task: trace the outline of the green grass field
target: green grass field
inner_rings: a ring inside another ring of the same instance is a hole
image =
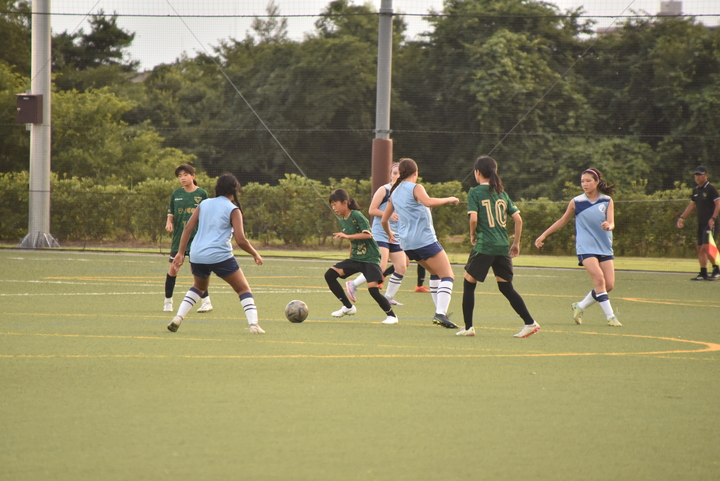
[[[574,325],[569,304],[582,298],[592,286],[586,273],[579,269],[517,268],[515,285],[543,329],[525,340],[512,337],[522,324],[492,281],[478,286],[475,322],[479,336],[463,339],[430,323],[433,310],[430,294],[415,294],[413,266],[396,298],[406,305],[396,308],[401,323],[387,327],[379,323],[385,317],[366,291],[358,291],[358,315],[335,321],[329,314],[340,306],[327,289],[322,275],[333,260],[268,259],[260,268],[245,258],[239,260],[252,286],[265,336],[251,336],[236,295],[216,277],[209,288],[215,310],[205,315],[192,311],[176,334],[165,329],[173,314],[161,312],[167,260],[165,256],[1,249],[2,285],[0,316],[0,480],[160,480],[234,479],[253,480],[719,480],[720,282],[690,282],[688,273],[619,272],[611,299],[623,328],[608,328],[597,304],[586,311],[584,325]],[[303,299],[310,307],[310,318],[300,325],[284,320],[284,305],[292,299]],[[452,310],[461,324],[462,266],[457,266]],[[176,308],[190,284],[189,267],[183,267],[174,296]],[[642,260],[645,271],[662,270],[662,260]]]

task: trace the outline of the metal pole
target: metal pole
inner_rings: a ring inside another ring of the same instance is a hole
[[[43,120],[41,124],[31,124],[30,131],[29,206],[28,233],[18,246],[29,248],[58,247],[58,243],[50,233],[50,176],[51,166],[50,162],[51,146],[51,41],[50,0],[32,0],[32,40],[31,84],[32,94],[43,95]]]
[[[390,180],[390,167],[392,163],[392,156],[393,148],[391,139],[390,120],[391,77],[392,65],[392,21],[393,17],[392,0],[382,0],[379,15],[378,40],[378,60],[377,75],[376,120],[375,138],[373,142],[372,155],[372,193]]]

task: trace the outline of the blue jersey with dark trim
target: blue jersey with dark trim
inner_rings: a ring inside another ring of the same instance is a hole
[[[602,229],[601,224],[607,220],[607,211],[611,198],[604,194],[600,193],[594,202],[590,201],[586,194],[583,193],[574,198],[576,233],[576,251],[577,255],[586,254],[609,256],[613,255],[612,242],[612,231],[607,231]]]

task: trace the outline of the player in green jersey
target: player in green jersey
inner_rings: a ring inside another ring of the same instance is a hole
[[[468,210],[471,242],[474,246],[465,267],[463,301],[462,305],[465,327],[455,335],[470,337],[475,335],[473,324],[473,314],[475,303],[474,294],[477,282],[484,282],[491,266],[500,291],[508,300],[515,311],[525,321],[525,327],[513,337],[527,337],[537,332],[540,328],[528,311],[522,298],[513,287],[513,267],[511,258],[519,255],[522,229],[522,221],[519,210],[509,198],[497,173],[497,162],[488,156],[477,159],[474,170],[475,178],[479,185],[470,190],[468,194]],[[506,227],[508,214],[514,219],[515,233],[512,245],[510,245]]]
[[[191,165],[182,164],[174,172],[182,187],[174,191],[171,196],[167,215],[166,230],[173,233],[170,256],[170,264],[165,283],[165,292],[164,311],[173,311],[173,302],[172,298],[179,268],[174,265],[173,261],[178,251],[184,227],[201,201],[209,197],[205,190],[198,187],[195,178],[195,170]],[[210,312],[213,308],[208,294],[206,291],[201,306],[197,312]],[[193,232],[188,246],[188,250],[195,233]],[[188,251],[183,254],[188,256]]]
[[[334,238],[349,239],[351,243],[351,249],[350,258],[337,263],[325,273],[325,279],[331,291],[343,304],[341,309],[332,313],[332,317],[342,317],[348,315],[354,315],[357,311],[338,282],[338,278],[344,279],[356,273],[361,272],[367,280],[368,291],[388,317],[381,323],[386,324],[397,324],[398,320],[387,298],[381,294],[378,285],[382,278],[382,271],[380,267],[381,255],[377,244],[372,236],[369,222],[359,210],[359,204],[343,189],[337,189],[331,193],[329,200],[332,209],[339,217],[341,231],[333,234]]]

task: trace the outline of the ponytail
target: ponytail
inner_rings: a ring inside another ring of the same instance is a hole
[[[234,175],[227,173],[218,177],[215,188],[215,195],[216,197],[232,195],[234,204],[239,208],[242,214],[244,214],[243,210],[238,198],[238,192],[241,191],[241,184]]]
[[[489,187],[491,192],[495,192],[499,194],[505,190],[501,179],[497,173],[497,162],[492,157],[484,156],[477,159],[475,163],[475,170],[480,172],[484,178],[489,179]]]
[[[329,203],[338,202],[347,202],[349,210],[360,210],[360,207],[356,200],[350,196],[346,190],[342,189],[335,189],[331,194],[329,198]]]
[[[600,171],[596,169],[589,168],[584,171],[583,174],[589,174],[598,181],[598,190],[602,193],[608,195],[614,194],[615,190],[614,191],[615,184],[607,184],[605,180],[603,179]]]
[[[407,158],[401,158],[398,164],[398,168],[399,176],[393,185],[390,191],[390,196],[396,188],[407,178],[412,175],[418,170],[417,165],[413,159]]]

